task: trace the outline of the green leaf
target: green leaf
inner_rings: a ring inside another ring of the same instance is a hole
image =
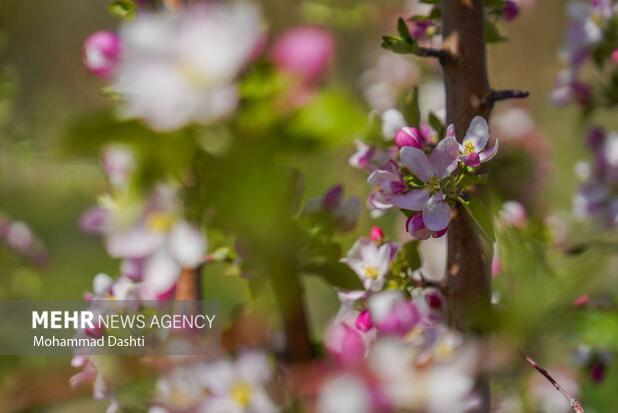
[[[492,216],[488,210],[479,199],[473,197],[468,203],[464,205],[466,209],[479,228],[485,236],[491,243],[495,242],[495,236],[493,227],[492,222]]]
[[[412,240],[402,245],[401,253],[402,253],[410,269],[416,269],[420,268],[421,264],[421,258],[418,249],[420,242],[417,240]]]
[[[421,117],[419,103],[419,92],[418,87],[414,87],[405,97],[403,101],[402,107],[402,111],[407,124],[408,125],[419,126]]]
[[[400,17],[399,17],[397,26],[400,37],[405,41],[409,43],[413,43],[415,41],[414,40],[409,31],[409,29],[404,19]]]
[[[391,50],[396,53],[403,54],[418,54],[419,48],[415,41],[411,43],[399,37],[389,36],[383,36],[382,40],[382,46],[383,48]]]
[[[486,19],[485,24],[485,41],[489,43],[502,42],[508,39],[502,35],[499,31],[498,27],[492,22]]]
[[[356,290],[363,289],[363,286],[358,276],[350,267],[343,263],[339,262],[326,262],[328,263],[314,264],[309,264],[305,266],[304,271],[309,274],[313,274],[319,276],[330,285],[334,287],[346,290]]]
[[[137,8],[135,3],[131,0],[113,0],[108,7],[109,12],[113,15],[120,18],[125,19],[130,19],[134,17]]]

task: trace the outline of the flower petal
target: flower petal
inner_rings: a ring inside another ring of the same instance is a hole
[[[479,116],[475,116],[472,120],[465,136],[463,142],[472,142],[477,152],[478,152],[484,149],[489,139],[489,128],[486,120]]]
[[[409,146],[407,146],[400,149],[400,159],[402,164],[407,168],[416,176],[425,182],[429,181],[431,177],[435,175],[436,171],[423,151],[417,148]]]
[[[444,200],[444,195],[441,193],[435,193],[428,201],[423,210],[423,220],[427,228],[433,231],[440,231],[446,228],[450,222],[451,212],[449,205]]]
[[[413,190],[405,194],[399,195],[392,195],[391,200],[396,207],[401,209],[405,209],[415,211],[422,211],[429,199],[429,194],[427,190],[421,189]]]
[[[494,158],[498,151],[499,147],[499,141],[497,138],[493,147],[485,150],[480,153],[480,162],[482,163],[487,162]]]
[[[442,179],[450,175],[454,171],[458,164],[459,147],[455,137],[448,137],[439,142],[439,143],[430,155],[428,159],[436,172],[436,175]]]

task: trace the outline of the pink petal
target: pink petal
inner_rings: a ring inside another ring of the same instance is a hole
[[[417,148],[409,146],[406,146],[400,149],[400,159],[402,164],[416,176],[425,182],[429,181],[432,176],[436,175],[436,171],[423,151]]]
[[[485,150],[480,153],[480,162],[482,163],[487,162],[494,158],[498,151],[499,147],[499,141],[497,138],[494,145],[492,148]]]
[[[392,195],[391,200],[395,206],[401,209],[405,209],[415,211],[422,211],[429,199],[429,195],[428,191],[423,189],[413,190],[405,194],[399,195]]]
[[[423,209],[423,220],[426,227],[433,231],[440,231],[446,228],[450,222],[451,212],[449,205],[444,200],[443,194],[437,193],[430,198]]]
[[[458,164],[459,149],[459,145],[454,137],[449,137],[440,141],[429,157],[429,161],[435,171],[435,174],[442,179],[450,175],[454,171]]]

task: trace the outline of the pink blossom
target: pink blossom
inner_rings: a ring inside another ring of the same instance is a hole
[[[371,315],[368,310],[363,310],[357,317],[355,322],[355,326],[359,331],[366,332],[372,329],[373,327],[373,322],[371,318]]]
[[[383,231],[381,227],[377,226],[372,226],[371,230],[370,231],[370,239],[378,244],[382,242],[385,236]]]
[[[361,362],[364,358],[366,349],[365,344],[360,332],[354,328],[349,326],[344,321],[330,326],[326,334],[326,346],[330,353],[334,355],[339,361],[345,365],[352,365]]]
[[[409,127],[405,127],[400,129],[397,133],[395,137],[395,144],[400,148],[406,146],[411,146],[422,150],[425,140],[421,133],[417,128]]]
[[[272,59],[279,69],[294,76],[306,83],[312,83],[319,79],[327,70],[334,54],[335,42],[331,33],[323,28],[312,26],[301,26],[292,29],[284,33],[276,42],[273,47],[272,55]]]
[[[468,166],[478,167],[482,163],[490,161],[497,153],[499,146],[499,142],[497,139],[492,149],[485,149],[489,141],[489,128],[486,120],[480,116],[476,116],[472,120],[465,136],[461,144],[459,144],[459,150],[464,164]]]
[[[394,290],[387,290],[371,296],[368,302],[371,315],[374,325],[379,332],[387,334],[399,335],[403,336],[409,332],[417,325],[421,322],[421,314],[418,308],[413,302],[406,299],[401,292]]]
[[[454,137],[448,136],[440,142],[428,157],[424,152],[417,148],[409,146],[401,148],[400,155],[400,160],[403,166],[409,170],[424,183],[424,187],[420,189],[414,189],[408,192],[394,194],[389,197],[392,204],[399,208],[414,211],[421,211],[424,224],[429,230],[438,232],[447,228],[451,218],[451,210],[441,189],[441,181],[446,178],[458,167],[458,144]]]
[[[108,31],[99,31],[90,35],[84,42],[83,48],[84,56],[84,63],[87,69],[96,76],[103,77],[108,77],[113,73],[117,66],[121,53],[121,40],[115,33]]]

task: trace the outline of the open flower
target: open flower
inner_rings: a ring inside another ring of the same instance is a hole
[[[449,226],[451,212],[442,189],[442,181],[450,175],[456,168],[458,164],[458,144],[454,137],[450,136],[442,140],[428,157],[421,149],[409,146],[403,147],[400,152],[400,158],[402,165],[408,169],[423,182],[423,187],[419,189],[414,189],[406,193],[395,194],[390,198],[393,205],[399,208],[414,211],[422,211],[422,218],[425,226],[432,231],[441,231]]]
[[[270,398],[266,391],[265,387],[272,378],[272,368],[270,362],[265,354],[257,352],[245,352],[235,361],[221,360],[206,364],[199,379],[210,395],[202,405],[200,411],[215,413],[277,413],[279,409]]]
[[[258,11],[248,3],[236,3],[232,5],[208,3],[173,13],[142,13],[119,30],[124,52],[114,73],[113,88],[123,100],[122,114],[129,118],[140,118],[154,129],[164,131],[177,129],[193,122],[208,123],[218,120],[231,112],[235,108],[238,99],[235,79],[252,55],[261,37],[262,30]]]
[[[362,281],[366,290],[371,291],[377,291],[381,290],[384,284],[384,279],[389,270],[390,266],[398,251],[399,246],[395,243],[385,243],[379,246],[369,238],[361,238],[356,242],[343,260],[347,264],[356,272]]]
[[[489,140],[489,128],[485,119],[479,116],[475,116],[472,120],[465,137],[459,147],[461,158],[465,165],[474,167],[478,167],[482,163],[486,162],[492,159],[497,153],[499,145],[499,141],[497,139],[492,149],[485,149]]]
[[[395,195],[405,193],[407,187],[395,162],[390,161],[388,165],[388,169],[379,169],[374,171],[368,178],[368,183],[375,187],[375,191],[370,195],[369,203],[375,208],[380,209],[390,209],[393,205],[392,199]]]

